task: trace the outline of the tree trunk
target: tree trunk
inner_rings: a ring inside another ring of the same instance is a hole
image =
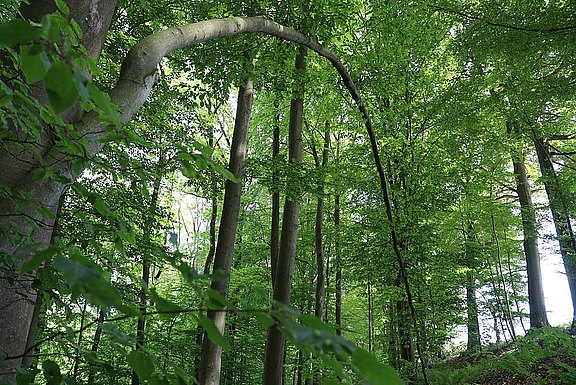
[[[85,300],[84,302],[81,315],[80,330],[78,334],[77,345],[77,349],[75,355],[72,378],[73,377],[76,381],[78,376],[78,371],[80,363],[80,356],[83,339],[84,333],[84,327],[86,315],[87,306],[87,302]]]
[[[491,212],[491,220],[492,238],[496,246],[496,250],[497,268],[498,278],[502,286],[504,296],[505,310],[505,320],[511,336],[512,340],[515,341],[516,339],[516,331],[515,333],[513,318],[511,310],[510,301],[507,288],[502,266],[502,255],[500,243],[498,235],[496,229],[495,219],[493,214]]]
[[[318,187],[318,191],[319,195],[317,199],[317,205],[315,223],[315,253],[316,257],[317,275],[315,297],[315,314],[318,319],[322,320],[324,311],[325,283],[324,255],[323,246],[323,229],[324,207],[324,200],[323,196],[324,192],[324,184],[322,180]],[[330,145],[330,126],[327,120],[325,127],[324,144],[321,167],[324,169],[327,165]],[[317,163],[317,168],[321,165]]]
[[[368,351],[373,353],[374,349],[374,342],[373,340],[374,336],[373,313],[373,309],[372,286],[370,280],[367,285],[367,289],[368,311]]]
[[[103,310],[101,309],[98,316],[98,325],[95,332],[93,342],[91,347],[91,351],[95,357],[98,350],[101,338],[102,332],[102,323],[104,322],[105,314]],[[94,383],[94,379],[96,372],[95,368],[92,365],[89,370],[88,385],[92,385]]]
[[[150,280],[151,254],[151,248],[152,230],[154,219],[158,204],[160,187],[162,179],[162,175],[158,175],[154,183],[150,204],[150,210],[145,223],[143,239],[143,245],[144,249],[142,255],[142,286],[140,290],[139,307],[140,315],[137,322],[136,342],[135,349],[140,350],[145,346],[145,339],[146,315],[148,298],[147,293]],[[140,381],[135,371],[132,371],[131,380],[131,385],[139,385]],[[160,151],[158,166],[162,170],[163,158],[162,151]]]
[[[294,195],[293,191],[287,191],[284,207],[280,245],[273,298],[278,302],[284,304],[289,304],[291,296],[297,236],[300,204],[299,197]],[[296,60],[295,68],[301,79],[295,96],[291,102],[289,126],[289,164],[299,168],[302,161],[302,137],[303,103],[304,88],[303,81],[306,64],[305,59],[307,50],[305,46],[301,45]],[[277,326],[273,325],[268,331],[266,346],[263,380],[264,385],[282,385],[284,358],[285,338]],[[298,186],[297,175],[289,182],[291,186]]]
[[[14,201],[6,200],[0,204],[0,227],[6,232],[0,240],[0,251],[8,255],[13,255],[18,250],[28,245],[28,243],[15,243],[11,237],[21,234],[29,234],[34,243],[47,244],[51,238],[54,222],[54,217],[46,217],[29,205],[17,198],[24,193],[53,214],[56,213],[59,200],[65,189],[62,183],[46,180],[36,180],[31,173],[39,164],[36,156],[45,154],[53,145],[50,134],[45,134],[28,153],[19,151],[16,155],[8,151],[0,151],[0,163],[11,167],[3,167],[0,173],[0,182],[11,188]],[[36,294],[29,286],[35,277],[19,274],[19,268],[32,256],[28,254],[11,262],[0,258],[0,328],[0,349],[8,357],[0,366],[0,373],[5,373],[6,380],[13,380],[16,367],[21,365],[23,352],[26,348],[26,344],[33,316]],[[82,43],[93,58],[98,59],[116,4],[116,0],[80,0],[69,3],[70,17],[77,21],[83,32]],[[54,2],[36,0],[22,7],[21,11],[24,16],[38,22],[45,14],[52,12],[56,9]],[[46,93],[43,87],[36,85],[32,87],[31,95],[43,103],[47,101]],[[72,108],[62,117],[66,123],[75,123],[80,116],[78,108]],[[14,137],[23,139],[21,133],[14,131]],[[25,206],[23,210],[17,209],[20,205]]]
[[[223,279],[212,281],[211,288],[227,298],[229,288],[229,277],[231,270],[235,240],[238,223],[242,185],[241,181],[244,174],[247,149],[247,140],[249,123],[252,110],[253,96],[253,85],[251,79],[247,79],[245,86],[239,88],[238,101],[229,164],[229,169],[239,181],[236,183],[230,180],[225,181],[225,193],[214,262],[214,272],[224,273]],[[222,347],[212,342],[205,333],[202,345],[199,381],[201,385],[218,385],[220,381]],[[208,310],[208,317],[215,325],[219,332],[223,335],[225,328],[226,314],[225,310]]]
[[[478,309],[476,297],[476,287],[474,275],[472,271],[468,271],[467,275],[466,286],[467,323],[467,332],[468,336],[467,347],[467,352],[475,352],[480,351],[481,347],[480,334],[478,315]]]
[[[272,285],[274,289],[274,284],[277,267],[279,250],[279,232],[280,210],[280,196],[278,182],[278,174],[280,146],[280,121],[279,100],[274,100],[274,107],[276,112],[275,121],[273,129],[273,149],[272,160],[273,164],[272,169],[272,207],[271,230],[270,250],[271,254],[271,273]]]
[[[544,298],[538,246],[538,236],[535,209],[531,197],[531,191],[522,154],[513,152],[512,157],[514,172],[516,180],[516,188],[520,204],[524,239],[523,243],[526,260],[530,314],[530,324],[531,328],[537,328],[549,326]],[[516,129],[511,121],[507,121],[507,127],[509,134],[514,134]]]
[[[573,310],[573,316],[571,328],[571,333],[576,335],[576,238],[573,231],[566,202],[564,193],[558,181],[546,142],[542,139],[535,139],[534,143],[545,188],[560,248],[560,252],[562,257],[570,290]]]
[[[335,197],[334,222],[336,234],[335,245],[335,262],[336,266],[335,283],[335,322],[337,326],[336,332],[339,336],[342,334],[342,271],[340,249],[340,196],[338,193]]]

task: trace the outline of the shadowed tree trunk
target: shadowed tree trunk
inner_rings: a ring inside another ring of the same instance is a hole
[[[270,248],[271,254],[271,273],[272,285],[274,288],[274,284],[277,267],[279,250],[279,233],[280,211],[280,196],[278,182],[278,174],[280,146],[280,121],[279,100],[274,100],[274,107],[276,112],[273,130],[273,152],[272,157],[273,161],[272,172],[272,207],[271,230]]]
[[[512,154],[514,173],[516,180],[516,189],[520,204],[524,239],[523,243],[526,260],[530,314],[530,324],[531,328],[537,328],[549,326],[547,316],[543,289],[538,246],[538,235],[535,211],[531,196],[531,191],[527,175],[523,154],[513,151]],[[508,134],[514,136],[518,130],[511,121],[507,121],[507,126]]]
[[[273,298],[280,303],[289,305],[292,289],[292,278],[296,253],[296,246],[300,205],[299,191],[287,191],[284,207],[280,245]],[[305,59],[307,51],[306,47],[301,45],[296,60],[295,67],[299,77],[298,89],[295,90],[295,95],[291,102],[289,126],[289,165],[299,168],[302,162],[302,130],[304,86],[303,81],[306,65]],[[282,385],[284,361],[285,338],[277,326],[273,325],[268,331],[266,346],[263,381],[264,385]],[[298,186],[297,176],[292,176],[288,186]]]
[[[95,358],[98,350],[101,338],[102,332],[102,323],[104,322],[105,314],[103,310],[101,309],[98,316],[98,325],[95,332],[93,342],[91,347],[91,351]],[[96,368],[92,365],[89,370],[88,380],[88,384],[90,385],[94,383],[94,378],[96,374]]]
[[[238,101],[229,164],[229,169],[238,180],[236,183],[230,180],[226,180],[223,206],[214,261],[214,272],[224,274],[222,279],[212,281],[211,288],[226,298],[229,290],[229,277],[231,270],[235,240],[238,223],[242,185],[241,181],[244,175],[247,146],[248,127],[252,110],[253,96],[253,85],[251,79],[247,79],[245,86],[239,88]],[[201,385],[218,385],[220,381],[222,350],[221,346],[211,341],[205,333],[202,345],[199,379]],[[208,310],[208,318],[214,323],[220,334],[224,335],[226,314],[225,310]]]
[[[335,296],[335,322],[337,326],[336,333],[341,336],[342,332],[342,271],[340,249],[340,195],[335,195],[334,223],[336,231],[335,250],[336,257],[335,255],[336,262],[335,287],[336,291]]]
[[[542,139],[535,139],[534,143],[545,188],[560,248],[560,252],[562,257],[570,290],[573,310],[573,316],[571,328],[571,334],[576,334],[576,238],[573,231],[564,192],[558,181],[557,175],[554,169],[547,143]]]
[[[159,192],[163,176],[159,175],[154,182],[153,190],[150,202],[150,209],[145,222],[143,240],[142,245],[144,248],[142,255],[142,286],[140,290],[139,307],[140,315],[137,322],[136,339],[135,350],[142,350],[145,344],[145,336],[146,318],[145,314],[147,310],[148,297],[147,293],[150,280],[151,254],[151,244],[153,224],[157,209],[159,197]],[[131,376],[131,385],[139,385],[140,381],[134,369]],[[158,165],[162,171],[163,157],[162,151],[160,151]]]

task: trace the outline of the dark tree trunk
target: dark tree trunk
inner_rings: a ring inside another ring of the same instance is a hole
[[[466,289],[467,320],[467,335],[468,333],[467,348],[467,352],[475,352],[480,351],[481,347],[480,334],[480,329],[478,317],[478,307],[476,297],[476,289],[475,276],[472,271],[467,272]]]
[[[280,147],[280,123],[279,100],[274,100],[274,107],[276,111],[275,122],[273,129],[273,152],[272,157],[273,161],[272,172],[272,208],[271,231],[270,247],[271,255],[271,276],[273,289],[275,282],[275,278],[277,267],[279,251],[279,238],[280,206],[280,196],[278,182],[278,174]]]
[[[294,195],[294,191],[287,191],[284,207],[280,245],[273,298],[280,303],[289,304],[291,296],[297,236],[300,204],[299,197]],[[306,64],[305,59],[307,50],[305,46],[300,46],[295,66],[300,76],[300,86],[291,102],[289,128],[289,164],[300,167],[302,160],[302,134],[303,100],[304,91],[303,80]],[[264,385],[282,385],[284,362],[285,337],[274,324],[268,331],[266,346],[263,381]],[[291,185],[298,185],[298,180],[292,180]]]
[[[532,202],[531,195],[531,191],[527,175],[522,153],[513,152],[512,157],[514,172],[516,180],[516,189],[520,204],[524,239],[523,243],[526,260],[530,314],[530,324],[531,328],[537,328],[549,326],[547,316],[543,289],[538,246],[538,235],[535,208]],[[509,135],[516,135],[517,129],[512,122],[507,121],[507,128]]]
[[[245,86],[239,89],[237,109],[229,163],[229,169],[240,182],[236,183],[227,179],[225,183],[225,192],[214,262],[214,272],[224,273],[223,279],[212,281],[211,288],[227,298],[229,289],[229,277],[231,270],[235,240],[240,209],[240,202],[242,190],[242,183],[245,167],[245,162],[247,151],[247,140],[249,123],[252,110],[253,96],[253,85],[251,79],[247,79]],[[199,381],[201,385],[218,385],[220,380],[222,347],[212,342],[205,333],[202,346]],[[208,318],[213,321],[220,334],[224,334],[226,318],[226,310],[208,310]]]
[[[573,310],[573,316],[571,330],[571,334],[576,334],[576,238],[573,231],[564,192],[558,181],[553,165],[547,144],[543,139],[535,139],[534,142],[542,176],[549,203],[549,207],[551,212],[560,248],[560,252],[562,257],[570,290]]]
[[[91,347],[91,351],[95,357],[98,350],[101,338],[102,332],[102,323],[104,322],[105,314],[103,310],[100,310],[98,317],[98,325],[95,332],[93,342]],[[94,383],[94,379],[96,374],[96,368],[92,366],[89,368],[88,385],[92,385]]]
[[[150,204],[150,209],[145,224],[143,239],[143,245],[144,249],[142,255],[142,273],[141,277],[143,285],[140,290],[139,307],[140,315],[137,322],[136,339],[136,343],[135,350],[141,350],[145,344],[145,338],[146,316],[148,298],[147,294],[148,286],[150,281],[151,253],[152,228],[157,209],[162,176],[158,176],[154,183]],[[139,385],[140,381],[135,371],[132,371],[131,380],[131,385]],[[163,157],[161,150],[159,158],[159,168],[162,169]]]

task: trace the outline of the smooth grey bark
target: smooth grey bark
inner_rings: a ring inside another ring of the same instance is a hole
[[[275,301],[284,304],[289,304],[291,296],[292,280],[296,250],[300,204],[299,196],[293,196],[294,192],[287,191],[284,206],[280,245],[273,297]],[[263,381],[264,385],[283,385],[285,338],[277,326],[273,325],[268,331],[266,344]],[[304,86],[301,78],[300,83],[291,102],[289,126],[289,165],[300,167],[302,160],[302,131]],[[305,59],[307,51],[305,46],[301,45],[296,60],[295,67],[297,72],[302,73],[306,70],[306,63]],[[290,185],[297,186],[298,180],[291,180]]]
[[[251,79],[247,79],[245,86],[239,88],[238,100],[234,130],[230,154],[229,169],[239,181],[234,182],[228,179],[225,183],[225,190],[223,206],[214,261],[214,273],[223,273],[222,279],[212,281],[211,288],[221,294],[225,299],[228,295],[230,281],[229,277],[232,264],[235,240],[240,210],[240,202],[242,190],[242,180],[244,175],[247,150],[248,127],[252,110],[253,98],[253,84]],[[218,385],[220,381],[222,350],[221,346],[212,342],[205,334],[203,339],[199,375],[200,385]],[[224,334],[226,318],[226,310],[209,310],[207,315],[222,335]]]
[[[531,191],[526,171],[523,155],[518,152],[512,151],[512,158],[514,173],[516,181],[516,189],[520,204],[524,239],[523,243],[526,261],[530,315],[530,328],[537,328],[549,326],[546,310],[543,288],[538,245],[538,236],[537,225],[534,206],[532,202]],[[510,120],[506,124],[509,135],[514,135],[518,130]]]
[[[534,139],[534,143],[544,184],[548,199],[557,236],[569,286],[573,311],[573,316],[571,328],[571,334],[576,334],[576,238],[571,224],[568,207],[564,193],[559,183],[555,169],[554,169],[547,143],[542,139]]]
[[[0,350],[8,357],[0,367],[0,375],[9,381],[14,381],[14,369],[22,364],[22,354],[26,349],[29,332],[35,333],[35,328],[31,328],[37,294],[29,287],[34,277],[20,274],[19,269],[31,255],[13,257],[17,251],[28,244],[26,240],[18,240],[20,234],[27,234],[36,243],[47,245],[51,238],[54,225],[54,215],[46,218],[21,197],[21,193],[27,193],[41,205],[48,209],[52,214],[56,213],[60,198],[66,188],[63,184],[46,180],[38,181],[30,173],[40,164],[37,157],[52,152],[53,140],[47,129],[36,144],[25,151],[0,151],[0,164],[10,166],[4,167],[0,173],[0,182],[11,189],[13,200],[0,201],[0,227],[4,232],[0,240]],[[90,55],[95,59],[99,56],[116,4],[116,0],[79,0],[69,4],[71,18],[75,19],[83,31],[82,43],[86,46]],[[36,0],[21,8],[22,16],[38,21],[42,16],[55,10],[54,2]],[[36,84],[31,87],[31,95],[42,103],[47,100],[46,93],[41,84]],[[75,123],[80,114],[78,107],[72,108],[61,116],[66,123]],[[24,140],[22,133],[13,130],[13,139]],[[21,204],[25,207],[21,211],[16,207]]]

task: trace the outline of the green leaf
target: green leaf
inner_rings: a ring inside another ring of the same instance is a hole
[[[45,86],[48,96],[49,101],[56,113],[63,112],[74,104],[78,97],[78,92],[72,72],[66,64],[62,62],[57,62],[51,66],[46,75],[44,81]]]
[[[154,363],[148,355],[140,351],[136,350],[132,350],[127,356],[127,360],[130,366],[136,373],[138,377],[141,381],[145,381],[151,376],[155,369]]]
[[[209,339],[214,343],[222,347],[223,350],[226,351],[230,348],[230,345],[226,338],[220,333],[216,327],[213,321],[208,318],[204,316],[198,317],[198,323],[203,327],[206,332]]]
[[[39,370],[35,368],[33,369],[28,369],[20,367],[16,369],[17,374],[16,375],[16,384],[19,385],[26,385],[31,384],[33,383],[36,376],[39,372]]]
[[[20,60],[20,67],[25,77],[27,82],[30,84],[36,83],[44,78],[50,65],[50,63],[45,52],[40,52],[34,54],[30,53],[30,47],[23,47],[21,51]]]
[[[190,179],[196,179],[196,172],[195,167],[190,164],[190,163],[183,161],[182,164],[183,168],[182,169],[182,174],[186,177]]]
[[[32,42],[40,39],[41,33],[41,29],[22,19],[16,19],[14,20],[0,24],[0,45],[4,46],[13,47],[19,44]]]
[[[352,356],[352,360],[351,362],[353,369],[363,376],[373,385],[403,385],[404,383],[395,371],[389,366],[378,361],[374,355],[365,350],[357,347]]]
[[[161,315],[168,318],[173,318],[181,308],[176,304],[160,297],[155,289],[151,288],[149,291],[150,298],[153,301],[158,312],[166,314],[161,314]]]
[[[234,307],[234,305],[220,294],[219,292],[213,289],[207,289],[207,295],[209,299],[207,302],[208,309],[221,309],[228,308],[230,309]]]
[[[46,385],[58,385],[62,383],[63,378],[58,364],[51,360],[47,360],[42,363],[43,373],[46,380]]]
[[[57,248],[50,244],[45,250],[40,251],[34,255],[32,257],[30,260],[23,264],[20,270],[22,273],[26,273],[34,271],[38,269],[43,262],[48,260],[52,258],[57,252]]]
[[[55,2],[59,11],[64,15],[67,16],[69,13],[69,8],[66,3],[62,0],[56,0]]]

